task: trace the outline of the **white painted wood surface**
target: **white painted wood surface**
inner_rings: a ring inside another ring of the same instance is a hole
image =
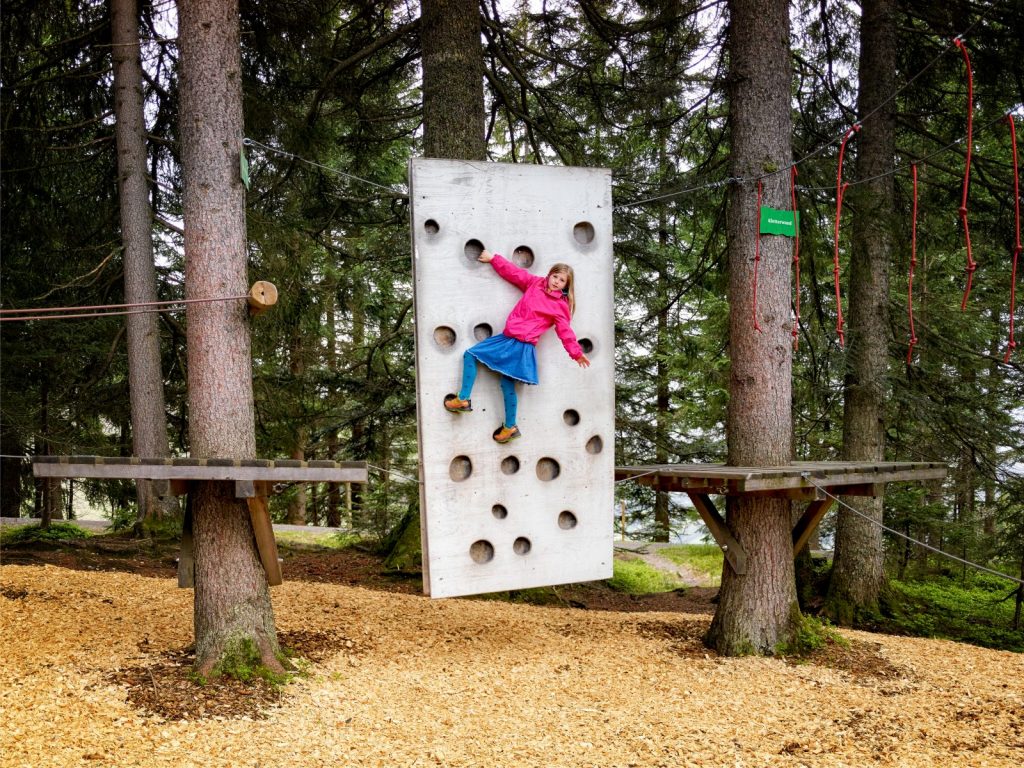
[[[418,405],[425,590],[435,598],[602,579],[612,576],[614,497],[614,351],[611,175],[607,169],[567,168],[414,158],[410,163]],[[537,344],[539,386],[518,385],[518,423],[524,436],[502,447],[490,435],[501,424],[504,411],[497,375],[481,366],[472,396],[473,412],[456,415],[443,410],[443,397],[459,390],[463,353],[489,331],[498,334],[521,292],[501,279],[490,265],[473,261],[465,251],[470,240],[509,258],[521,244],[534,251],[531,273],[544,275],[555,262],[569,263],[575,271],[577,310],[572,325],[578,339],[590,341],[591,368],[583,369],[570,359],[552,329]],[[552,459],[559,467],[558,477],[546,481],[539,476]],[[468,477],[456,479],[467,460],[472,469]],[[479,556],[488,546],[494,555],[484,563]]]

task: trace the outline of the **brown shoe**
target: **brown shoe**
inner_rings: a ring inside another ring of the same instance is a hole
[[[444,406],[447,411],[454,413],[472,412],[471,399],[467,400],[462,400],[456,395],[449,395],[444,401]]]
[[[503,425],[494,432],[492,436],[495,441],[501,444],[504,444],[521,437],[521,433],[517,426],[514,425],[509,427]]]

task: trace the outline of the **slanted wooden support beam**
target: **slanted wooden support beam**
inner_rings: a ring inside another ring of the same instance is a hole
[[[828,497],[811,502],[793,529],[794,555],[795,557],[807,543],[821,521],[834,502],[833,498]]]
[[[708,495],[703,493],[689,492],[688,494],[698,513],[722,550],[726,560],[738,575],[746,574],[746,555],[744,550],[731,534],[724,520],[719,513]]]
[[[248,508],[260,558],[267,576],[267,581],[270,586],[280,585],[283,581],[282,572],[266,495],[247,497]]]

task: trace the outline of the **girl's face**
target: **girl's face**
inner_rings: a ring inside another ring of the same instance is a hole
[[[568,275],[563,272],[554,272],[548,275],[547,287],[549,291],[556,291],[561,292],[566,286],[568,282]]]

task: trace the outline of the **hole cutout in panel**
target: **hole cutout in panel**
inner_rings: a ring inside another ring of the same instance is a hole
[[[493,330],[491,325],[487,323],[480,323],[475,325],[473,331],[474,338],[478,341],[482,341],[493,335]]]
[[[451,479],[456,482],[460,482],[469,478],[472,473],[472,463],[468,456],[460,455],[452,459],[449,468],[449,474]]]
[[[551,481],[558,477],[560,473],[560,465],[555,459],[548,457],[544,457],[537,462],[536,473],[538,478],[543,481]]]
[[[586,451],[591,454],[598,454],[602,452],[603,448],[603,439],[598,435],[593,435],[586,445]]]
[[[558,524],[560,529],[567,530],[575,528],[578,522],[576,515],[570,511],[564,510],[558,515]]]
[[[478,540],[471,545],[469,552],[471,559],[478,564],[484,564],[492,560],[494,556],[494,548],[492,544],[485,540]]]
[[[438,222],[433,219],[427,219],[424,223],[424,229],[428,235],[433,235],[438,233],[440,228]]]
[[[568,409],[563,414],[563,419],[566,424],[570,426],[575,426],[579,424],[580,418],[579,412],[573,409]]]
[[[520,468],[520,462],[518,458],[514,456],[509,456],[501,461],[501,471],[506,475],[512,475],[518,472]]]
[[[535,259],[533,250],[529,246],[521,245],[515,248],[510,259],[514,264],[524,269],[528,269],[532,267]]]
[[[508,514],[507,508],[503,505],[499,504],[492,505],[492,515],[497,519],[502,520],[507,518]]]
[[[524,537],[517,537],[513,544],[513,549],[516,554],[521,555],[525,555],[531,550],[531,543],[529,539]]]
[[[479,263],[478,258],[484,249],[484,246],[481,241],[474,239],[469,239],[464,246],[464,253],[467,260],[474,264]]]
[[[439,326],[434,329],[433,336],[435,343],[442,349],[448,350],[454,346],[457,337],[455,332],[451,327],[445,326]]]
[[[594,343],[588,338],[580,338],[578,342],[584,353],[589,356],[594,350]]]
[[[594,241],[595,235],[595,230],[593,225],[589,222],[585,221],[581,221],[574,225],[573,230],[574,239],[581,245],[589,245]]]

